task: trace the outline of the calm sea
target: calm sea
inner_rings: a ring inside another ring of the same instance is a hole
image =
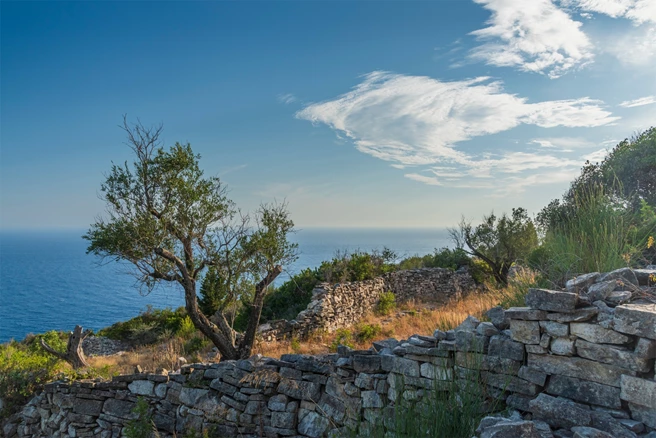
[[[140,293],[133,277],[128,274],[128,267],[115,263],[100,265],[98,258],[85,254],[87,242],[80,237],[85,231],[0,232],[0,343],[12,339],[22,339],[27,333],[38,333],[50,330],[72,330],[76,324],[96,330],[136,315],[148,305],[158,308],[179,307],[185,303],[181,289],[172,285],[160,287],[145,296]],[[287,267],[285,277],[307,267],[316,267],[324,260],[331,259],[337,251],[372,250],[388,247],[402,257],[432,253],[434,249],[451,245],[445,229],[302,229],[292,237],[299,245],[299,259],[294,265]]]

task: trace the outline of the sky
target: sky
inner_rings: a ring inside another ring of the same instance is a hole
[[[0,2],[0,229],[86,228],[104,211],[99,188],[112,162],[132,161],[121,125],[123,117],[149,125],[163,124],[164,143],[190,142],[206,174],[219,176],[228,186],[230,197],[245,211],[253,211],[260,203],[285,200],[297,227],[443,227],[455,225],[462,216],[474,221],[491,212],[502,213],[521,206],[533,214],[565,191],[586,160],[599,161],[618,142],[656,124],[656,0],[255,1],[140,2],[124,1],[4,1]]]

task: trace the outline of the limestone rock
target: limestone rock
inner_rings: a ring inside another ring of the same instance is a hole
[[[584,323],[570,323],[570,330],[571,334],[578,337],[594,343],[603,344],[625,344],[630,341],[629,337],[617,332],[617,331],[606,329],[596,324]]]
[[[544,421],[553,427],[559,427],[570,428],[576,426],[587,426],[591,424],[592,420],[591,415],[589,410],[585,410],[575,403],[562,399],[557,398],[541,393],[533,400],[529,402],[529,407],[534,419],[538,419]]]
[[[568,313],[549,313],[545,319],[562,323],[576,322],[580,322],[587,321],[591,319],[599,313],[599,309],[596,307],[587,307],[583,308],[580,308]]]
[[[620,377],[625,374],[635,376],[635,372],[610,365],[602,364],[590,360],[574,357],[540,355],[528,354],[528,366],[534,368],[551,375],[557,374],[591,381],[611,386],[620,387]]]
[[[564,324],[552,321],[539,321],[540,326],[544,332],[553,337],[564,337],[569,335],[569,328],[568,324]]]
[[[621,391],[620,398],[633,404],[640,405],[653,410],[656,417],[656,381],[625,375],[621,376]]]
[[[545,390],[549,394],[561,396],[577,401],[617,409],[622,407],[620,399],[620,388],[605,385],[571,377],[556,375],[552,375]]]
[[[497,306],[487,311],[486,315],[490,320],[494,326],[501,330],[507,329],[509,326],[509,318],[506,316],[505,311],[501,306]]]
[[[590,427],[586,427],[578,426],[571,429],[574,433],[573,438],[617,438],[609,434],[600,430]]]
[[[537,309],[554,312],[570,312],[574,311],[578,302],[578,295],[570,292],[558,291],[543,289],[531,288],[525,297],[526,305],[532,308]]]
[[[614,325],[616,331],[656,340],[656,304],[624,304],[615,308]]]
[[[298,431],[302,434],[306,436],[314,438],[318,438],[323,437],[327,430],[330,425],[329,420],[315,412],[309,412],[300,422],[298,426]]]
[[[541,438],[541,434],[537,430],[534,423],[531,421],[513,421],[503,420],[494,425],[486,428],[485,427],[480,436],[482,438]]]
[[[567,290],[574,293],[578,293],[587,289],[587,287],[596,282],[596,280],[602,275],[598,272],[581,275],[567,281],[565,285]]]
[[[610,272],[600,277],[598,281],[602,282],[606,281],[615,280],[619,280],[625,284],[627,283],[636,286],[640,285],[636,275],[632,269],[628,268],[621,268]]]
[[[611,293],[615,289],[616,285],[616,280],[605,281],[596,283],[590,286],[584,296],[587,298],[590,303],[600,300],[605,300]]]
[[[540,344],[540,326],[538,321],[527,321],[512,319],[510,323],[511,336],[514,341],[520,342],[526,344]]]

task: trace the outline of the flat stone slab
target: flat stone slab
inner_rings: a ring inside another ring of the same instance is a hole
[[[599,309],[596,307],[587,307],[585,308],[581,308],[569,313],[549,313],[546,319],[562,323],[576,322],[580,322],[587,321],[591,319],[599,313]]]
[[[606,407],[619,410],[622,406],[620,398],[620,389],[616,387],[601,384],[571,377],[556,375],[552,375],[546,388],[546,392],[553,395],[562,396],[577,401]]]
[[[574,311],[578,302],[578,295],[575,293],[543,289],[531,288],[527,294],[525,299],[526,305],[532,308],[537,309],[554,312],[570,312]]]
[[[593,284],[601,275],[598,271],[593,273],[590,273],[581,275],[573,278],[567,281],[565,285],[567,290],[570,292],[577,293],[581,291],[586,289],[589,285]]]
[[[543,320],[547,317],[547,312],[540,310],[534,309],[530,307],[511,307],[505,311],[505,317],[510,319],[529,320]]]
[[[513,319],[511,319],[510,324],[511,338],[515,341],[527,344],[540,344],[540,326],[538,321],[528,321]]]
[[[616,331],[656,340],[656,304],[625,304],[616,307],[614,315],[614,327]]]
[[[656,416],[656,381],[639,378],[625,375],[621,379],[621,391],[620,398],[634,404],[641,405],[654,410]]]
[[[547,355],[540,355],[528,354],[528,366],[551,375],[562,375],[572,377],[616,387],[620,387],[620,379],[623,374],[636,375],[634,371],[625,369],[610,365],[598,363],[590,360],[574,357]]]
[[[626,348],[610,345],[602,345],[586,341],[583,339],[576,340],[576,349],[577,355],[587,359],[641,372],[647,372],[651,369],[649,357],[645,358],[641,357],[633,351]],[[645,344],[639,342],[640,345]],[[644,348],[649,349],[649,347]]]
[[[571,334],[578,337],[594,343],[603,344],[624,344],[630,342],[630,338],[616,331],[604,328],[596,324],[584,323],[573,323],[570,324],[570,330]]]
[[[542,393],[529,402],[529,409],[533,414],[533,418],[547,422],[551,426],[557,428],[569,428],[577,426],[587,426],[591,424],[592,420],[590,411],[582,408],[572,402]]]

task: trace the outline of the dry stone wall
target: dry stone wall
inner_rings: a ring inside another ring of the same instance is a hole
[[[454,271],[441,268],[426,268],[422,269],[398,271],[366,281],[331,284],[321,283],[314,289],[311,303],[292,321],[280,320],[262,324],[259,328],[260,337],[265,341],[288,339],[294,336],[302,338],[314,331],[333,331],[356,323],[373,310],[384,292],[392,291],[399,302],[413,299],[443,303],[454,297],[460,296],[475,289],[476,285],[470,274],[465,270]]]
[[[2,428],[6,437],[124,437],[127,423],[136,416],[134,409],[139,396],[148,402],[153,422],[163,438],[207,429],[211,436],[276,437],[296,436],[300,437],[397,436],[396,409],[404,401],[431,398],[436,391],[472,391],[481,396],[488,411],[513,410],[508,417],[490,415],[482,420],[476,433],[480,438],[619,437],[656,437],[656,382],[653,369],[656,356],[656,304],[650,301],[653,296],[649,274],[625,270],[604,274],[595,274],[571,280],[566,291],[531,289],[526,298],[526,307],[490,310],[488,323],[469,316],[456,330],[434,332],[432,336],[415,335],[406,340],[389,339],[377,342],[368,350],[355,351],[341,346],[336,354],[321,356],[283,355],[279,360],[256,356],[247,360],[187,365],[177,373],[118,376],[110,381],[54,382]],[[621,304],[620,295],[631,302]],[[615,287],[601,285],[610,280]]]

